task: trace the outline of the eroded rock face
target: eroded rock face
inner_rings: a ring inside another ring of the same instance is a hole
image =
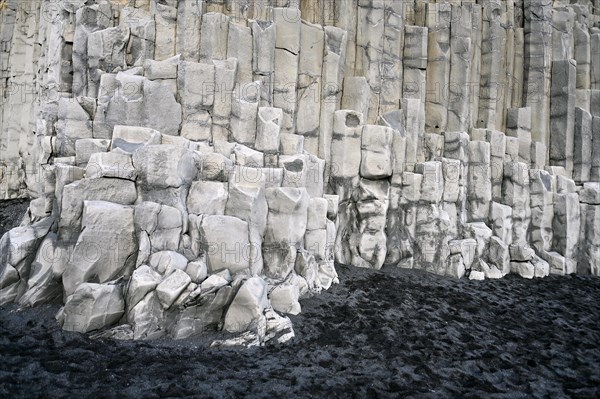
[[[387,264],[469,279],[499,278],[511,272],[531,279],[551,274],[600,273],[600,64],[593,55],[598,45],[599,8],[565,2],[526,2],[516,9],[511,2],[420,2],[414,14],[393,2],[333,2],[345,12],[339,21],[328,21],[321,6],[310,0],[300,5],[251,7],[239,17],[219,2],[206,11],[200,2],[58,2],[51,23],[28,12],[26,18],[16,18],[19,2],[8,2],[2,38],[0,73],[8,85],[0,116],[0,197],[33,196],[24,224],[0,239],[0,303],[14,301],[27,306],[62,300],[66,304],[59,318],[64,328],[86,332],[118,325],[114,336],[138,339],[191,337],[208,330],[224,329],[246,334],[222,345],[291,339],[290,321],[277,313],[299,313],[300,298],[320,292],[338,281],[334,262],[379,269]],[[35,95],[22,97],[11,92],[10,87],[32,87]],[[41,11],[43,0],[29,2]]]
[[[79,285],[72,295],[68,296],[66,300],[65,305],[57,317],[62,326],[65,330],[81,332],[87,332],[104,328],[110,326],[119,320],[124,313],[124,301],[121,287],[117,285],[112,285],[88,283],[84,283]]]

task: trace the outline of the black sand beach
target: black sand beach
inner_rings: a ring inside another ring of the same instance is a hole
[[[564,397],[591,398],[600,396],[600,278],[573,276],[528,280],[510,276],[501,280],[480,282],[445,278],[414,271],[391,269],[375,271],[338,266],[341,284],[317,297],[302,301],[303,312],[293,320],[297,337],[288,345],[247,349],[210,349],[207,341],[118,342],[107,340],[93,340],[81,334],[60,331],[53,317],[58,306],[47,306],[18,312],[13,305],[0,308],[0,398],[57,397],[137,398],[188,397],[323,397],[332,398],[393,397],[440,398],[459,397],[498,398]]]

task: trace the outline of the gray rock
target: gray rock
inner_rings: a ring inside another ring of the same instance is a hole
[[[236,217],[231,216],[213,215],[203,217],[200,227],[201,244],[207,255],[207,265],[210,272],[217,272],[226,269],[233,273],[240,272],[246,270],[250,267],[250,248],[248,223]]]
[[[93,281],[104,283],[131,273],[135,263],[135,257],[138,251],[133,222],[134,213],[131,207],[103,201],[84,201],[81,224],[82,228],[62,278],[66,295],[71,295],[81,283]]]
[[[301,312],[301,307],[298,301],[299,297],[299,292],[298,287],[291,285],[285,285],[278,285],[269,293],[268,297],[272,306],[275,311],[296,315]]]
[[[85,174],[86,178],[97,178],[104,177],[124,179],[135,181],[137,176],[136,170],[134,169],[131,156],[127,154],[122,154],[115,152],[105,152],[103,153],[93,153],[90,157],[85,170]]]
[[[156,252],[151,255],[148,260],[149,265],[156,271],[162,275],[168,274],[172,271],[177,270],[185,270],[188,263],[188,259],[184,256],[174,251],[159,251],[161,252]]]
[[[197,175],[197,169],[193,151],[181,147],[169,145],[149,145],[139,148],[133,155],[133,164],[139,176],[140,183],[146,187],[161,188],[188,186]]]
[[[175,269],[172,273],[167,276],[156,288],[157,297],[161,305],[165,309],[169,309],[173,303],[186,288],[190,284],[191,280],[189,276],[183,271],[179,269]]]
[[[223,330],[230,332],[241,332],[247,330],[262,314],[264,310],[268,305],[267,290],[267,286],[263,279],[259,277],[252,277],[245,281],[235,296],[225,316]]]
[[[102,329],[113,324],[119,320],[124,313],[125,302],[124,301],[121,287],[116,285],[85,283],[78,286],[76,290],[72,294],[67,297],[65,304],[57,316],[63,329],[68,331],[85,332]]]
[[[225,214],[225,209],[228,199],[228,194],[227,183],[208,181],[194,181],[191,185],[187,199],[187,208],[190,213],[194,214],[221,215]]]

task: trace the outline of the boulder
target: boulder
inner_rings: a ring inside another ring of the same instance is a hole
[[[86,178],[112,177],[117,178],[135,181],[137,175],[132,163],[132,159],[130,155],[114,152],[105,152],[101,153],[93,153],[90,157],[85,170],[85,174]]]
[[[481,281],[485,279],[485,273],[482,271],[474,271],[473,269],[469,275],[469,280],[477,280]]]
[[[270,293],[268,297],[273,308],[275,310],[282,313],[286,313],[296,315],[300,313],[301,309],[300,303],[298,302],[299,296],[299,291],[297,286],[288,284],[282,284],[275,287]]]
[[[339,282],[337,273],[335,269],[334,262],[332,261],[321,261],[319,264],[319,268],[318,275],[320,284],[322,288],[326,289],[326,290],[330,288],[332,284],[336,284]]]
[[[294,245],[302,242],[306,230],[307,222],[307,214],[309,203],[309,198],[305,188],[284,187],[280,188],[270,188],[266,190],[266,196],[269,212],[268,210],[267,228],[265,236],[265,241],[269,243],[287,243]]]
[[[22,226],[15,228],[4,234],[0,240],[0,305],[14,300],[21,296],[27,287],[27,281],[30,275],[32,263],[35,259],[39,244],[48,232],[51,226],[52,220],[49,218],[28,226]]]
[[[127,290],[126,299],[127,307],[130,309],[137,305],[147,294],[155,289],[157,285],[161,282],[162,278],[160,275],[147,265],[142,265],[133,272]]]
[[[255,148],[259,151],[267,153],[274,153],[279,151],[280,141],[279,137],[280,131],[280,127],[283,121],[283,113],[281,108],[263,107],[259,107],[258,111],[256,139]]]
[[[76,165],[81,166],[86,164],[94,153],[104,152],[108,151],[108,149],[111,143],[111,140],[105,139],[78,139],[75,144],[75,161]]]
[[[162,337],[165,333],[163,329],[163,325],[164,311],[158,299],[157,293],[155,291],[151,291],[127,313],[127,320],[133,329],[133,339],[153,339]]]
[[[92,201],[109,201],[116,204],[129,205],[134,203],[137,198],[137,194],[135,185],[132,181],[113,178],[99,178],[97,179],[84,179],[65,185],[63,189],[59,227],[61,230],[59,236],[64,239],[75,239],[81,225],[81,219],[84,201],[88,200]]]
[[[199,179],[202,180],[218,181],[227,182],[234,166],[233,162],[227,157],[219,153],[202,153],[196,152],[199,175]]]
[[[238,291],[229,308],[226,314],[223,327],[224,330],[230,332],[242,332],[250,328],[253,322],[256,322],[259,317],[262,316],[264,309],[268,306],[267,289],[267,285],[263,279],[259,277],[252,277],[245,281]]]
[[[228,199],[228,190],[227,183],[212,181],[194,181],[191,185],[187,198],[187,206],[188,212],[193,214],[222,215],[225,213],[225,209]]]
[[[166,205],[161,205],[155,202],[149,201],[144,201],[135,206],[135,223],[136,231],[141,238],[145,233],[148,238],[149,251],[177,251],[179,248],[181,236],[187,225],[186,220],[180,211],[173,207]]]
[[[231,282],[224,277],[218,274],[213,274],[203,281],[200,286],[202,294],[205,295],[211,293],[213,293],[226,286]]]
[[[534,276],[537,277],[546,277],[549,275],[550,271],[550,267],[548,262],[537,256],[534,256],[531,262],[534,268]]]
[[[508,245],[512,244],[512,208],[510,207],[496,202],[492,202],[490,212],[490,221],[492,225],[492,233]]]
[[[156,288],[157,297],[161,305],[165,309],[169,309],[175,301],[191,282],[191,278],[183,271],[179,269],[175,269],[172,273],[167,276]]]
[[[361,153],[360,173],[362,177],[373,179],[385,178],[392,175],[393,167],[392,144],[394,134],[393,129],[385,126],[365,125],[362,130]]]
[[[111,325],[118,321],[124,313],[125,305],[121,287],[117,285],[100,284],[90,283],[84,283],[79,285],[75,291],[67,297],[65,304],[57,316],[63,329],[69,331],[73,331],[85,333],[90,331],[102,329]]]
[[[515,262],[511,261],[510,265],[511,273],[520,275],[521,277],[531,279],[535,276],[535,267],[529,262]]]
[[[217,330],[222,322],[223,314],[234,298],[235,292],[233,287],[226,286],[208,294],[202,293],[202,304],[188,307],[182,310],[178,316],[175,323],[169,330],[170,335],[176,339],[186,338],[196,336],[204,332]]]
[[[421,187],[421,200],[432,203],[437,203],[442,200],[444,193],[444,180],[442,170],[442,162],[436,161],[429,161],[423,163],[417,164],[415,168],[415,172],[422,174]]]
[[[177,269],[178,270],[186,270],[188,262],[187,258],[179,253],[172,251],[161,251],[155,253],[151,255],[148,261],[150,266],[159,273],[163,275]]]
[[[115,125],[112,134],[111,150],[119,149],[119,150],[130,153],[134,152],[139,148],[146,145],[156,145],[161,144],[161,133],[153,129],[149,128],[134,126],[127,126]]]
[[[203,217],[200,227],[200,232],[202,247],[205,249],[208,269],[211,273],[217,272],[226,269],[233,273],[240,272],[246,270],[250,267],[250,247],[248,223],[236,217],[231,216],[213,215]]]
[[[63,283],[66,295],[71,295],[81,283],[91,281],[102,283],[130,274],[135,264],[135,257],[138,251],[134,228],[134,213],[131,207],[103,201],[85,201],[82,220],[82,231],[78,238],[63,275]]]
[[[170,145],[147,145],[137,150],[133,155],[133,163],[138,173],[140,183],[146,187],[159,188],[175,188],[183,186],[189,186],[192,181],[197,176],[197,169],[194,154],[193,152],[183,147]]]
[[[202,257],[195,261],[189,262],[185,270],[186,272],[194,283],[199,284],[203,282],[207,278],[208,272],[206,261],[204,257]]]
[[[28,279],[26,276],[27,269],[23,267],[25,262],[21,261],[17,266],[18,270],[14,268],[7,262],[5,272],[15,279],[11,282],[10,276],[7,280],[0,277],[0,289],[18,280],[20,275],[27,284],[25,293],[19,298],[18,302],[23,305],[32,306],[39,304],[52,302],[59,298],[62,299],[62,288],[61,279],[63,270],[61,269],[58,261],[57,246],[57,235],[51,232],[43,239],[39,245],[35,258],[31,264]]]

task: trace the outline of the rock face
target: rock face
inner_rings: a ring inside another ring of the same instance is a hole
[[[3,92],[0,114],[0,198],[30,196],[33,200],[23,224],[0,239],[0,304],[13,301],[25,305],[63,300],[59,319],[65,329],[84,332],[120,325],[118,335],[138,339],[190,337],[211,329],[250,334],[232,342],[282,341],[293,337],[289,320],[276,312],[298,314],[299,300],[337,283],[334,262],[379,269],[385,264],[472,279],[498,278],[512,272],[526,278],[575,273],[600,274],[600,64],[598,60],[600,12],[597,2],[481,1],[334,1],[326,6],[315,0],[279,7],[266,4],[241,11],[222,2],[180,1],[5,1],[0,3],[0,70]]]

